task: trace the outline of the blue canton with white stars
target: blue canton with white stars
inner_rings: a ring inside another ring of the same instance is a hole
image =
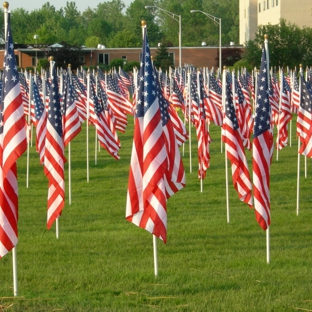
[[[258,80],[258,89],[256,107],[256,112],[254,120],[254,137],[258,136],[264,132],[270,129],[270,106],[269,101],[268,78],[267,67],[266,52],[263,46],[262,53],[261,65]]]
[[[140,66],[138,96],[136,108],[136,118],[143,117],[146,112],[152,104],[156,99],[157,94],[156,93],[156,75],[154,70],[153,70],[150,53],[150,50],[146,33],[146,29],[144,29],[145,32],[142,52],[142,56]]]

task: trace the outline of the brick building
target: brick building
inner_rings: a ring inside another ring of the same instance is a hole
[[[98,64],[103,64],[108,65],[114,59],[118,58],[127,61],[140,61],[141,48],[105,48],[101,47],[99,48],[83,48],[80,57],[80,61],[86,66],[94,66]],[[182,66],[188,65],[192,65],[196,67],[218,67],[218,63],[219,47],[213,46],[202,46],[198,47],[181,47],[182,60],[181,62]],[[28,47],[25,45],[17,45],[15,48],[15,52],[17,63],[20,68],[34,67],[36,64],[36,59],[46,58],[49,56],[47,47],[40,47],[36,48],[32,47]],[[167,52],[171,54],[174,61],[175,66],[179,65],[179,47],[169,47]],[[239,49],[243,50],[241,46],[223,46],[222,49],[223,52],[228,49]],[[0,51],[0,69],[3,69],[3,55],[4,51],[2,47]],[[156,56],[157,47],[150,47],[151,55]]]

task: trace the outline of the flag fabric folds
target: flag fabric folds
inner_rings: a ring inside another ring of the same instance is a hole
[[[308,87],[308,83],[304,80],[303,76],[300,77],[301,93],[300,104],[298,112],[297,121],[297,134],[300,140],[301,144],[299,151],[299,153],[308,157],[312,157],[312,93]]]
[[[51,62],[52,71],[51,76],[51,84],[50,89],[48,115],[47,122],[45,146],[44,167],[44,172],[49,181],[47,211],[47,228],[50,229],[55,220],[61,213],[64,206],[65,198],[64,166],[64,146],[63,137],[62,120],[60,100],[58,88],[57,74],[54,62]]]
[[[246,202],[251,208],[253,204],[252,195],[252,186],[248,166],[243,144],[241,132],[239,125],[239,121],[236,115],[231,89],[231,85],[226,81],[225,113],[222,128],[222,139],[225,144],[227,156],[231,163],[232,177],[234,187],[238,194],[240,200]]]
[[[271,125],[271,110],[269,100],[269,85],[267,67],[266,49],[263,46],[260,72],[258,77],[256,110],[254,120],[254,134],[252,150],[253,185],[254,203],[255,212],[257,221],[262,228],[266,230],[270,224],[270,168],[273,152],[273,135]]]
[[[152,65],[149,46],[145,27],[144,29],[143,44],[139,80],[137,103],[135,109],[135,124],[128,185],[126,212],[126,219],[131,222],[144,229],[166,242],[167,236],[167,212],[166,203],[168,196],[166,185],[166,180],[171,175],[167,172],[170,167],[170,161],[168,160],[166,134],[164,133],[158,92],[157,77]],[[172,133],[169,140],[176,138]]]
[[[18,219],[18,194],[17,171],[16,161],[24,152],[27,148],[26,131],[26,123],[24,115],[23,101],[15,57],[13,41],[10,26],[10,16],[8,13],[8,19],[4,57],[4,68],[1,103],[0,110],[0,199],[0,258],[2,257],[15,247],[18,241],[18,231],[17,227]]]

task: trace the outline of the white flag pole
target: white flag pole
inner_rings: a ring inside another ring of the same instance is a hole
[[[280,121],[281,109],[282,101],[283,83],[283,71],[284,70],[280,69],[279,77],[280,87],[279,101],[278,118],[277,136],[276,141],[276,159],[278,162],[279,150],[279,139]]]
[[[307,156],[306,155],[304,156],[305,162],[305,178],[307,178]],[[305,81],[308,81],[308,68],[306,68],[305,77]],[[301,97],[301,94],[300,95]]]
[[[97,131],[96,127],[94,127],[95,129],[95,165],[97,165],[98,147]],[[96,88],[96,95],[98,95],[98,84],[97,73],[96,75],[96,80],[95,78]]]
[[[296,210],[296,214],[299,215],[299,204],[300,182],[300,156],[299,152],[300,148],[300,137],[298,137],[298,152],[297,169],[297,193]],[[301,85],[302,83],[301,74],[299,76],[299,108],[301,105]],[[303,72],[301,72],[302,68],[301,67],[300,72],[301,73]]]
[[[156,237],[157,236],[153,235],[153,246],[154,264],[154,273],[156,278],[158,275],[158,266],[157,249],[157,242]],[[146,21],[144,20],[141,21],[142,34],[143,42],[144,40],[144,31],[146,27]],[[135,99],[138,100],[138,98]]]
[[[153,246],[154,262],[154,272],[156,278],[158,275],[158,265],[157,248],[157,238],[154,234],[153,237]]]
[[[267,64],[267,78],[268,83],[269,83],[270,76],[269,69],[269,55],[268,42],[268,38],[266,34],[264,37],[264,42],[266,54]],[[267,263],[271,262],[270,261],[270,233],[269,229],[270,227],[268,225],[266,232],[266,245]],[[268,88],[270,88],[270,84],[269,84],[268,84]]]
[[[71,142],[69,142],[68,145],[68,181],[69,199],[69,205],[71,205]],[[70,80],[70,84],[72,84],[71,68],[71,64],[68,64],[68,73]],[[66,106],[66,103],[65,104]]]
[[[87,165],[87,182],[89,182],[89,125],[90,111],[90,107],[89,103],[90,99],[90,73],[88,70],[87,77],[87,112],[86,129],[86,141]]]
[[[189,67],[188,74],[187,91],[187,99],[189,106],[189,152],[190,170],[190,174],[192,171],[192,159],[191,142],[191,101],[191,78],[190,69]]]
[[[269,265],[270,261],[270,226],[268,226],[268,228],[266,230],[266,256],[267,262]]]
[[[26,178],[26,188],[30,187],[29,186],[29,166],[30,148],[30,137],[31,125],[30,127],[31,120],[31,116],[30,118],[31,112],[31,104],[33,88],[33,80],[31,71],[30,70],[29,77],[29,88],[28,101],[29,101],[28,105],[27,132],[27,159]]]
[[[14,296],[17,296],[18,294],[18,286],[17,267],[17,262],[16,247],[13,247],[12,250],[12,260],[13,278],[13,290]],[[3,4],[4,12],[4,20],[5,36],[5,40],[6,42],[7,32],[8,14],[8,10],[9,4],[8,2],[4,2]]]

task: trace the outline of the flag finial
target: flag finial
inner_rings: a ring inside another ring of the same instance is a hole
[[[266,33],[264,36],[265,41],[266,40],[268,39],[268,35]]]
[[[9,5],[9,3],[5,1],[3,4],[4,9],[8,9]]]
[[[143,20],[141,22],[141,27],[145,27],[146,26],[146,22],[147,21]]]
[[[48,61],[53,61],[54,57],[52,56],[51,55],[48,59],[50,60]]]

